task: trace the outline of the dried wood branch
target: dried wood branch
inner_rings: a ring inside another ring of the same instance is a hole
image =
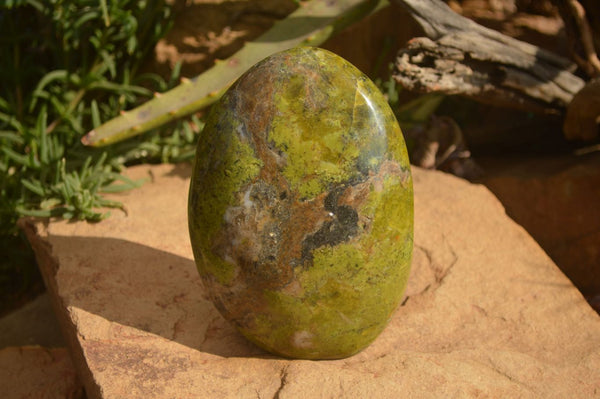
[[[441,92],[468,96],[480,101],[496,105],[523,109],[536,112],[556,112],[564,110],[574,96],[584,85],[584,81],[571,73],[575,66],[570,61],[531,44],[523,42],[482,26],[453,12],[447,5],[438,0],[393,0],[408,9],[427,34],[428,38],[416,38],[409,43],[408,48],[401,51],[397,57],[395,79],[406,88],[423,92]]]

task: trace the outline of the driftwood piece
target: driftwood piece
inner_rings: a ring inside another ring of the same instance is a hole
[[[523,42],[482,26],[453,12],[447,5],[438,0],[393,0],[406,8],[422,27],[428,38],[417,38],[412,40],[406,49],[401,50],[397,58],[394,78],[405,88],[422,92],[439,92],[464,95],[494,105],[523,109],[536,112],[552,112],[563,111],[575,95],[584,85],[584,81],[571,73],[574,65],[568,60],[531,44]]]

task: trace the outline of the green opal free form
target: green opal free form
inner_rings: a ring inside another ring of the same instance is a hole
[[[413,192],[408,157],[400,128],[385,99],[371,81],[353,66],[333,53],[317,48],[300,47],[272,55],[254,66],[235,82],[210,112],[199,142],[189,196],[189,230],[195,258],[202,279],[217,309],[249,340],[273,353],[292,358],[331,359],[347,357],[365,348],[383,330],[402,297],[410,269],[413,235]]]

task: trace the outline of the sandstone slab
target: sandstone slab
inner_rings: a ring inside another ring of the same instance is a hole
[[[581,295],[525,230],[508,218],[498,200],[483,186],[473,185],[443,173],[414,169],[415,207],[415,236],[412,273],[404,300],[387,327],[371,346],[353,357],[332,361],[290,360],[271,356],[249,343],[221,318],[206,297],[193,261],[187,231],[186,208],[190,168],[182,165],[131,168],[132,177],[152,175],[154,182],[117,197],[126,204],[127,214],[117,212],[105,222],[95,224],[29,220],[20,221],[33,245],[66,338],[90,398],[303,397],[499,397],[588,398],[600,396],[600,319]]]
[[[38,346],[25,346],[21,347],[8,347],[0,350],[0,391],[3,398],[12,399],[79,399],[84,397],[83,387],[78,379],[76,372],[68,352],[66,348],[57,348],[49,349]]]
[[[600,198],[600,151],[582,156],[571,155],[508,159],[504,158],[490,158],[479,161],[486,171],[486,175],[481,181],[497,196],[504,206],[508,215],[527,230],[578,288],[586,295],[592,297],[600,294]]]

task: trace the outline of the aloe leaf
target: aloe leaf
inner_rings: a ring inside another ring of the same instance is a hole
[[[387,0],[312,0],[301,4],[297,10],[284,19],[275,23],[273,27],[255,40],[246,44],[242,49],[227,59],[216,63],[213,67],[195,78],[186,81],[166,93],[158,94],[154,98],[140,106],[121,115],[88,132],[81,140],[83,144],[93,146],[105,146],[135,136],[173,120],[190,114],[215,102],[238,77],[257,62],[270,55],[299,45],[318,46],[338,31],[360,20],[372,12],[388,5]]]

